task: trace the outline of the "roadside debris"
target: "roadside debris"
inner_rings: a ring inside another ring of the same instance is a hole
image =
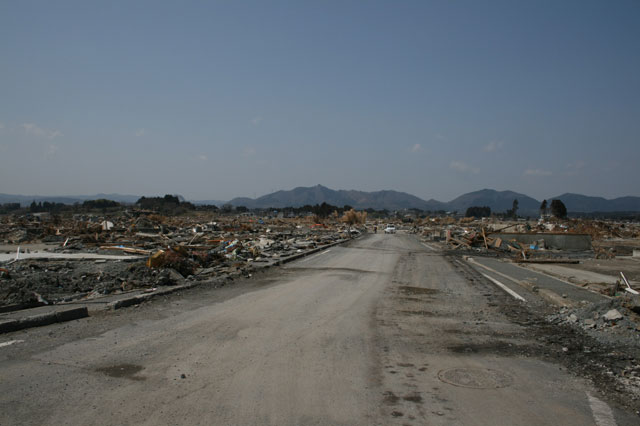
[[[583,219],[559,219],[551,218],[536,220],[502,220],[495,218],[457,218],[428,218],[421,221],[418,232],[422,235],[423,241],[440,242],[442,248],[454,254],[494,257],[529,267],[540,265],[535,271],[543,272],[608,296],[621,297],[625,294],[638,294],[640,287],[640,263],[633,256],[634,251],[640,253],[640,224],[631,222],[620,222]]]
[[[109,215],[80,214],[66,217],[48,216],[40,217],[7,215],[0,217],[0,253],[15,252],[0,270],[0,308],[7,310],[38,306],[45,300],[53,304],[86,299],[138,289],[146,289],[179,284],[187,280],[206,280],[231,274],[250,275],[253,269],[269,265],[291,256],[348,238],[363,231],[367,213],[349,212],[340,221],[337,216],[320,221],[316,217],[287,218],[234,215],[218,215],[209,212],[198,214],[163,216],[151,211],[125,210]],[[55,255],[74,254],[125,254],[132,259],[115,261],[106,256],[100,259],[54,259]],[[24,254],[32,252],[53,254],[49,259],[31,259]]]

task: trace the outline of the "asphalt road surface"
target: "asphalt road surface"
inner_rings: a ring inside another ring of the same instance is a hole
[[[140,306],[73,322],[3,335],[0,341],[0,424],[67,425],[575,425],[636,425],[637,417],[617,409],[586,381],[572,376],[560,365],[513,353],[508,348],[535,345],[525,326],[510,322],[502,312],[505,305],[517,303],[496,287],[471,278],[434,248],[422,245],[413,235],[387,235],[377,234],[321,252],[224,289],[200,288]]]

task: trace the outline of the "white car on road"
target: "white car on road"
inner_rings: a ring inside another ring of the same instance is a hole
[[[387,234],[394,234],[396,233],[396,229],[394,225],[386,225],[388,226],[384,229],[384,233]]]

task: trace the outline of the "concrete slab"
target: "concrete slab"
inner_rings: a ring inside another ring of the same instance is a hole
[[[563,250],[592,250],[592,243],[591,236],[587,234],[531,233],[492,233],[491,237],[496,238],[500,238],[505,241],[509,241],[514,239],[520,243],[527,245],[542,239],[548,247]]]
[[[19,260],[28,259],[35,259],[44,260],[51,259],[58,260],[62,259],[77,260],[114,260],[127,261],[144,259],[147,256],[117,255],[105,255],[93,253],[52,253],[48,252],[32,253],[21,253],[17,256]],[[9,254],[3,253],[0,256],[0,262],[4,262],[11,261],[16,259],[16,253]]]

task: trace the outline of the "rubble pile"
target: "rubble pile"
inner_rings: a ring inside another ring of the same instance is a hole
[[[605,343],[616,341],[622,342],[629,346],[640,347],[640,300],[636,297],[626,297],[608,300],[600,303],[590,304],[586,303],[576,308],[562,308],[557,312],[547,317],[548,321],[555,324],[565,324],[581,328],[599,341]]]
[[[471,218],[461,218],[457,220],[448,217],[428,219],[424,221],[419,231],[426,240],[444,240],[448,249],[459,251],[468,251],[481,254],[501,256],[518,260],[539,259],[546,258],[551,259],[566,255],[565,251],[557,249],[549,244],[549,236],[558,235],[585,235],[591,237],[592,247],[589,257],[608,259],[621,255],[630,256],[634,249],[640,249],[640,224],[582,219],[561,220],[553,218],[547,220],[529,221],[521,221],[475,220]],[[524,243],[513,238],[500,238],[501,233],[514,234],[526,234],[536,237],[530,242]]]
[[[594,241],[617,238],[624,239],[635,239],[640,238],[640,228],[637,224],[609,222],[594,220],[575,219],[567,221],[567,232],[572,233],[590,234]]]
[[[530,225],[516,223],[506,225],[502,223],[486,223],[474,221],[469,218],[464,218],[455,224],[448,223],[435,234],[444,234],[444,239],[449,249],[456,250],[479,252],[522,259],[527,259],[533,251],[544,250],[548,249],[545,243],[543,234],[533,244],[524,244],[513,239],[504,239],[494,234],[503,231],[509,230],[521,232],[531,232]],[[423,231],[423,235],[434,235],[434,229],[433,225]]]
[[[463,227],[457,227],[447,230],[447,243],[454,249],[459,249],[464,248],[468,249],[477,248],[483,248],[487,250],[502,252],[514,252],[520,254],[524,251],[528,251],[528,247],[526,247],[514,240],[508,241],[498,237],[491,237],[487,232],[483,226],[478,229]],[[543,239],[540,244],[544,247]]]
[[[151,288],[162,285],[177,285],[185,278],[173,269],[149,269],[142,263],[105,262],[98,264],[86,261],[30,261],[17,262],[7,266],[7,277],[1,279],[1,305],[7,306],[26,307],[85,299],[90,299],[103,295],[129,291],[135,288]]]

